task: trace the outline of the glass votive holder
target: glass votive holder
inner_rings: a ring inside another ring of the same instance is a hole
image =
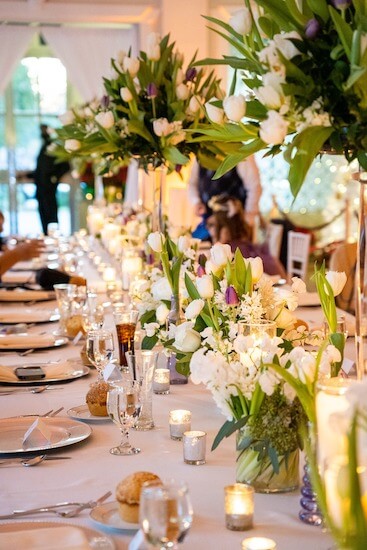
[[[104,269],[103,274],[103,279],[106,283],[110,283],[115,281],[116,277],[116,270],[114,267],[110,266],[107,265]]]
[[[206,462],[205,458],[206,450],[206,432],[202,431],[187,431],[183,433],[183,451],[184,463],[192,465],[202,465]]]
[[[171,439],[178,440],[182,440],[184,432],[189,432],[191,429],[191,412],[188,410],[171,410],[169,413],[169,421],[170,435]],[[161,369],[164,370],[170,370],[168,369]]]
[[[253,526],[254,502],[254,488],[249,485],[241,483],[237,483],[225,487],[225,520],[227,529],[239,531],[251,529]]]
[[[169,369],[161,368],[157,368],[159,369],[155,369],[153,381],[153,392],[156,394],[162,394],[167,395],[170,391],[170,373]],[[185,428],[188,429],[190,428]]]
[[[274,540],[264,537],[253,537],[242,540],[242,550],[276,550],[276,543]]]

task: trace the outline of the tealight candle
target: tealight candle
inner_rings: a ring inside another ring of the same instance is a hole
[[[169,419],[170,435],[171,439],[177,440],[181,440],[183,436],[184,432],[191,430],[191,412],[188,410],[172,410],[169,414]],[[164,370],[169,370],[168,368]]]
[[[153,388],[154,393],[159,394],[168,394],[170,390],[170,373],[169,369],[159,368],[154,371]]]
[[[205,464],[206,444],[206,432],[202,431],[187,431],[183,433],[183,452],[184,462],[188,464],[195,465],[200,465]]]
[[[133,251],[125,251],[121,266],[122,270],[122,286],[123,290],[128,290],[131,282],[135,276],[141,273],[143,266],[141,257]]]
[[[242,550],[276,550],[276,542],[271,539],[263,537],[252,537],[246,539],[242,541]]]
[[[104,269],[103,274],[103,280],[106,282],[111,282],[115,281],[116,277],[116,270],[114,267],[110,266],[106,266]]]
[[[241,483],[236,483],[236,484],[225,487],[225,515],[226,527],[231,530],[236,530],[241,531],[253,528],[254,499],[254,489],[252,486]]]

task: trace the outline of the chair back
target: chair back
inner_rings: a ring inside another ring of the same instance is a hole
[[[311,234],[292,231],[288,231],[288,244],[287,267],[287,273],[289,277],[298,276],[304,281],[306,277],[309,259]]]
[[[266,233],[266,242],[268,246],[269,252],[273,257],[279,259],[284,229],[283,225],[269,222],[267,226]]]

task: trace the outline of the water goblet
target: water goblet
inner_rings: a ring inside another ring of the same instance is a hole
[[[113,356],[114,345],[113,342],[113,336],[111,332],[106,330],[92,330],[87,333],[86,338],[86,354],[90,362],[95,366],[98,371],[98,380],[103,380],[102,373],[104,368],[109,363]]]
[[[168,548],[173,550],[178,548],[178,543],[181,543],[190,529],[193,517],[193,511],[187,485],[183,482],[172,480],[168,480],[164,483],[157,481],[148,482],[143,485],[140,498],[140,524],[143,531],[146,542],[155,548],[164,549]]]
[[[140,453],[140,449],[131,446],[129,439],[129,431],[136,421],[139,415],[141,406],[140,401],[140,394],[141,388],[139,382],[124,379],[124,380],[114,382],[109,389],[107,397],[107,410],[109,415],[112,420],[120,429],[122,437],[120,444],[110,449],[110,453],[116,455],[131,455]]]

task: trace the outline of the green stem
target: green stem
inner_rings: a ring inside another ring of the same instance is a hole
[[[207,304],[210,316],[213,324],[216,331],[219,332],[219,326],[216,319],[215,319],[212,308],[210,301],[210,299],[207,299]]]

